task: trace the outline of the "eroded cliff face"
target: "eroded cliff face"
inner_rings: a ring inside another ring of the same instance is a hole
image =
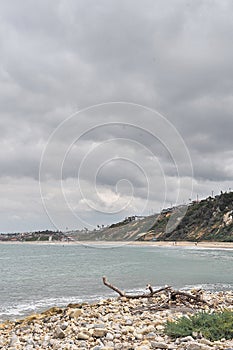
[[[198,241],[202,240],[213,241],[233,241],[233,192],[228,192],[214,197],[209,197],[199,202],[194,202],[185,207],[181,206],[164,209],[161,213],[141,218],[135,217],[127,218],[121,222],[113,224],[109,227],[105,227],[101,229],[82,233],[78,232],[74,234],[74,238],[78,240],[105,241],[144,241],[157,240],[176,241],[180,240],[187,241]]]
[[[184,206],[165,209],[158,215],[150,216],[138,221],[131,222],[126,224],[124,222],[113,225],[114,227],[106,229],[99,233],[98,239],[109,240],[138,240],[142,241],[157,240],[161,240],[174,241],[179,240],[198,241],[202,240],[217,241],[233,241],[233,192],[223,193],[213,198],[209,197],[199,202],[193,202],[185,208],[187,210],[184,216]]]
[[[188,206],[185,216],[181,219],[179,215],[179,208],[175,208],[171,211],[162,213],[160,215],[148,234],[143,237],[147,241],[149,234],[158,240],[189,240],[193,241],[204,240],[229,241],[233,241],[233,192],[229,193],[223,193],[220,195],[213,198],[209,197],[206,199],[199,202],[194,202]],[[174,230],[168,230],[168,224],[172,217],[173,215],[173,222]]]

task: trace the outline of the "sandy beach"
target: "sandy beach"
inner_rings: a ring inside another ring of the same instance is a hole
[[[119,246],[130,245],[137,246],[172,247],[184,247],[201,248],[224,249],[233,249],[233,242],[221,242],[205,241],[201,242],[179,241],[121,241],[69,241],[71,242],[53,241],[50,242],[46,241],[32,241],[28,242],[12,241],[0,241],[0,244],[27,244],[50,245],[73,245],[96,246],[101,246],[99,245],[108,246]]]
[[[163,247],[170,246],[175,246],[188,247],[207,248],[224,248],[233,249],[233,242],[206,242],[208,241],[200,242],[196,243],[196,242],[185,241],[167,242],[163,241],[153,242],[149,241],[151,242],[135,242],[132,244],[139,245],[160,246],[165,246]]]
[[[87,241],[81,241],[79,242],[73,242],[74,244],[95,245],[127,245],[141,246],[168,247],[187,247],[202,248],[233,249],[233,242],[201,242],[195,243],[197,242],[183,241],[175,241],[177,242],[171,241],[91,241],[93,242]]]

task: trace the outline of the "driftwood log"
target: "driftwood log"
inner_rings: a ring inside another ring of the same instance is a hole
[[[146,287],[147,292],[140,294],[133,294],[127,293],[121,290],[117,287],[108,282],[107,278],[104,275],[103,280],[104,285],[118,293],[120,297],[125,297],[126,299],[130,299],[151,298],[159,296],[161,294],[165,294],[166,298],[162,300],[155,302],[145,307],[139,308],[134,311],[139,312],[147,310],[153,310],[158,311],[164,309],[171,308],[172,306],[183,305],[191,308],[194,306],[202,306],[206,305],[211,306],[208,302],[203,299],[202,292],[201,290],[196,290],[192,293],[188,293],[183,291],[178,290],[174,290],[171,286],[165,286],[159,289],[154,290],[152,286],[149,283]]]
[[[165,291],[169,291],[171,288],[170,286],[166,286],[162,288],[155,290],[154,291],[152,287],[149,283],[146,287],[147,290],[149,290],[149,293],[137,294],[131,294],[127,293],[127,294],[123,291],[122,291],[117,287],[108,282],[106,277],[104,275],[103,280],[104,285],[105,285],[114,291],[115,291],[122,297],[127,297],[125,298],[130,299],[149,298],[154,296],[154,295]]]

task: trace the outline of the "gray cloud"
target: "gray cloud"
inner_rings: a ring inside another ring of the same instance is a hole
[[[186,0],[164,1],[102,0],[97,2],[76,0],[49,2],[42,0],[37,2],[26,0],[22,2],[13,1],[1,2],[0,7],[0,189],[8,215],[2,218],[3,231],[24,229],[26,216],[29,227],[46,228],[49,224],[42,205],[39,192],[35,196],[35,189],[38,184],[40,158],[49,137],[58,125],[73,113],[85,107],[103,102],[118,101],[128,101],[148,106],[160,112],[176,127],[190,152],[194,173],[194,195],[208,195],[212,190],[217,191],[230,188],[233,176],[232,161],[233,100],[232,96],[233,80],[232,14],[233,6],[232,1],[192,1]],[[69,196],[73,206],[94,225],[99,218],[110,222],[140,208],[139,203],[147,198],[146,182],[140,172],[134,168],[130,162],[126,165],[112,162],[98,173],[97,181],[102,197],[98,199],[91,190],[96,169],[106,160],[123,155],[140,164],[152,184],[147,212],[151,207],[158,211],[163,204],[165,187],[161,184],[167,181],[167,203],[176,201],[180,176],[182,200],[187,202],[191,177],[183,151],[173,142],[163,145],[159,137],[165,135],[165,129],[144,110],[139,107],[134,109],[126,105],[121,108],[111,105],[82,112],[68,127],[63,126],[54,141],[46,163],[46,170],[41,178],[49,198],[57,198],[57,211],[53,204],[53,216],[58,216],[64,209],[64,214],[58,225],[66,227],[68,218],[75,227],[76,221],[67,214],[68,210],[58,192],[60,176],[67,186],[67,191],[71,194],[81,161],[94,146],[115,138],[137,141],[138,145],[121,140],[116,144],[107,143],[101,152],[93,153],[90,162],[80,175],[87,196],[107,209],[114,198],[115,184],[123,176],[129,180],[134,187],[135,203],[115,217],[106,218],[87,208],[78,193],[74,189],[75,197]],[[151,131],[155,136],[135,127],[118,126],[91,128],[101,122],[113,122],[120,117],[132,124],[144,123],[144,129]],[[89,130],[72,148],[64,164],[63,174],[60,175],[61,157],[82,130]],[[121,183],[119,204],[124,202],[129,190],[126,183]],[[27,189],[27,200],[19,185]],[[17,207],[21,201],[25,201],[24,209]],[[154,154],[156,162],[149,156],[150,151]],[[10,189],[14,187],[14,198]]]

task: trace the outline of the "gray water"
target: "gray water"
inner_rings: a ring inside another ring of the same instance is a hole
[[[107,276],[112,283],[127,291],[139,291],[149,283],[156,287],[171,285],[177,288],[183,288],[202,287],[209,290],[233,290],[233,251],[225,249],[203,249],[196,247],[190,248],[176,247],[142,247],[126,245],[119,247],[86,247],[82,245],[24,244],[0,244],[0,320],[19,318],[30,313],[41,311],[55,305],[64,306],[71,302],[90,301],[97,300],[104,297],[117,295],[102,284],[102,275]]]

